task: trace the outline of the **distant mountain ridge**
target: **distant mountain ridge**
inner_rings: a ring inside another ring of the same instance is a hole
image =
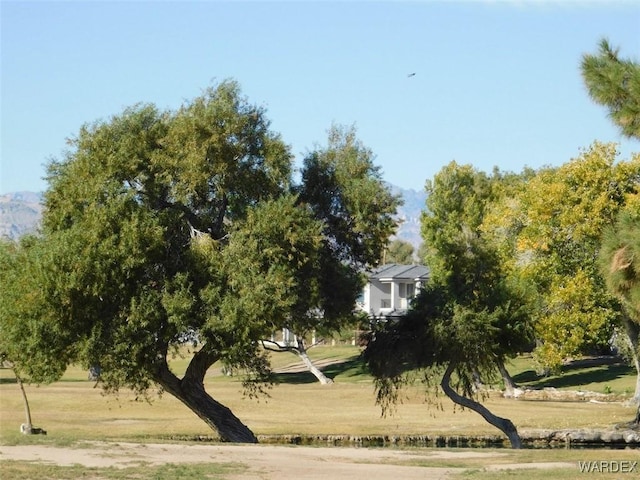
[[[42,207],[43,193],[23,191],[0,195],[0,238],[8,238],[15,241],[27,233],[35,233],[39,226],[42,214]],[[417,251],[421,243],[420,230],[420,215],[424,207],[426,199],[426,193],[410,189],[405,189],[389,184],[392,194],[400,195],[405,203],[398,210],[397,217],[401,222],[395,237],[411,243]]]
[[[23,191],[0,195],[0,238],[7,238],[15,240],[24,235],[30,233],[35,233],[39,226],[42,214],[42,193]]]
[[[406,189],[388,184],[393,194],[400,195],[404,203],[398,210],[397,218],[401,221],[395,238],[408,242],[414,246],[414,252],[416,255],[422,242],[420,230],[420,224],[421,214],[424,209],[427,196],[425,191],[419,191],[412,189]]]

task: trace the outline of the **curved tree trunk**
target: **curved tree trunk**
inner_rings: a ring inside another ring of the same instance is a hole
[[[297,347],[296,352],[306,367],[318,380],[322,385],[332,384],[333,380],[327,377],[311,360],[308,355],[304,344],[304,340],[300,337],[296,337],[297,343]]]
[[[451,375],[457,366],[453,363],[449,363],[441,381],[441,386],[444,392],[451,400],[457,404],[470,409],[480,414],[486,421],[500,430],[509,438],[512,448],[517,449],[522,448],[522,443],[515,426],[510,420],[496,416],[481,404],[473,400],[459,394],[451,387],[450,383]]]
[[[13,372],[22,394],[24,404],[25,412],[25,417],[26,421],[25,426],[22,432],[28,434],[32,433],[33,428],[30,409],[27,396],[24,387],[22,380],[14,369]]]
[[[624,322],[625,331],[630,350],[631,350],[632,360],[636,369],[636,386],[633,400],[640,405],[640,326],[625,315]]]
[[[182,380],[178,389],[169,388],[166,384],[161,384],[165,389],[177,398],[188,407],[209,426],[218,433],[222,441],[238,443],[257,443],[258,441],[256,437],[250,429],[245,425],[232,413],[230,409],[212,398],[206,391],[202,385],[198,385],[191,382]]]
[[[188,407],[211,428],[218,433],[222,441],[238,443],[257,443],[258,439],[249,428],[245,425],[234,415],[230,409],[217,401],[206,392],[203,381],[206,371],[215,361],[215,357],[202,350],[194,355],[183,378],[179,379],[168,367],[166,363],[158,369],[156,380],[167,392],[175,397]]]

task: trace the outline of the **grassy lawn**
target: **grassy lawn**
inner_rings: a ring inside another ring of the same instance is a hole
[[[577,362],[563,367],[561,374],[542,377],[537,376],[530,356],[521,356],[511,361],[508,367],[516,382],[521,386],[538,389],[548,387],[552,387],[562,390],[591,391],[595,392],[631,396],[635,388],[635,369],[627,363],[620,362],[588,366],[582,366]]]
[[[269,391],[269,396],[254,400],[244,398],[239,378],[224,376],[218,364],[209,370],[206,380],[207,390],[217,399],[228,406],[258,435],[437,435],[493,435],[497,432],[473,412],[457,409],[443,396],[438,406],[426,405],[423,391],[418,386],[407,389],[394,415],[383,418],[374,400],[374,389],[371,379],[358,359],[359,349],[351,346],[333,347],[312,348],[310,355],[318,362],[337,360],[342,361],[325,368],[325,372],[335,380],[335,384],[328,386],[319,385],[308,372],[276,374],[276,383]],[[71,366],[61,381],[48,385],[26,385],[34,424],[48,430],[47,441],[63,442],[67,439],[111,439],[142,440],[174,438],[212,434],[203,422],[170,395],[152,395],[151,403],[137,401],[129,391],[122,391],[118,397],[103,395],[101,389],[88,381],[85,371]],[[629,420],[633,411],[619,402],[605,403],[573,402],[528,402],[503,399],[496,393],[486,400],[485,404],[497,414],[512,419],[519,428],[551,428],[604,427]],[[538,388],[549,385],[570,389],[591,389],[602,392],[607,384],[612,391],[631,392],[635,379],[632,369],[622,366],[593,367],[567,372],[565,376],[540,379],[535,376],[530,358],[518,358],[509,367],[520,384]],[[21,442],[27,440],[17,431],[24,418],[21,394],[9,370],[0,370],[0,442]],[[288,352],[273,355],[273,362],[276,369],[296,362],[298,358]],[[186,358],[176,358],[172,366],[178,373],[186,368]]]

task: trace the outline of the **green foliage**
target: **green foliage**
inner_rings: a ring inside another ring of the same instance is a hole
[[[379,325],[372,335],[363,355],[375,378],[378,402],[386,411],[398,401],[401,387],[420,378],[429,387],[437,386],[443,370],[449,363],[456,366],[454,388],[467,397],[475,398],[478,392],[474,385],[478,375],[487,382],[495,379],[497,374],[496,361],[504,361],[507,356],[513,356],[531,342],[531,330],[528,323],[528,313],[524,302],[516,295],[510,295],[502,304],[480,310],[458,302],[446,287],[430,284],[416,299],[410,312],[398,321]],[[507,285],[497,286],[508,294]],[[422,369],[423,373],[416,375],[416,369]]]
[[[620,213],[614,226],[610,228],[605,232],[600,253],[600,268],[609,290],[621,302],[623,315],[623,328],[619,328],[617,332],[623,347],[620,351],[634,363],[639,375],[634,398],[640,407],[640,283],[638,273],[640,269],[639,261],[640,255],[640,194],[636,195],[630,198],[625,207]]]
[[[372,152],[357,140],[355,129],[334,126],[330,129],[327,147],[312,152],[305,157],[302,172],[302,184],[298,189],[301,201],[309,206],[317,217],[325,222],[325,235],[331,240],[327,245],[340,260],[356,265],[375,265],[379,260],[381,251],[386,245],[389,236],[395,229],[395,222],[389,212],[394,212],[400,201],[398,197],[394,196],[385,188],[379,168],[374,165]],[[378,223],[370,222],[372,218],[378,218]]]
[[[168,357],[188,340],[198,351],[188,371],[189,379],[202,377],[209,366],[218,360],[253,370],[262,379],[269,366],[257,343],[275,329],[288,325],[303,333],[315,328],[336,329],[349,317],[361,284],[360,268],[375,264],[385,243],[395,226],[392,219],[398,201],[386,190],[370,152],[356,138],[354,129],[331,129],[328,146],[308,155],[299,186],[291,180],[292,156],[279,135],[271,131],[265,110],[248,102],[236,82],[226,80],[174,111],[159,111],[154,105],[136,105],[107,120],[83,126],[63,159],[49,164],[42,238],[26,239],[20,247],[1,247],[0,345],[16,363],[18,369],[32,381],[48,382],[60,377],[70,362],[102,366],[101,382],[108,391],[127,386],[142,395],[156,383],[174,381],[166,373]]]
[[[409,265],[414,263],[414,256],[413,258],[414,249],[413,245],[405,241],[399,239],[395,239],[389,243],[388,249],[384,252],[383,259],[383,263],[392,263]]]
[[[637,250],[637,241],[640,206],[639,196],[640,172],[640,155],[635,155],[632,164],[635,186],[634,190],[627,193],[627,203],[617,219],[616,225],[605,233],[600,256],[601,271],[606,280],[608,290],[623,303],[623,323],[628,345],[628,351],[633,359],[638,373],[635,397],[639,407],[635,422],[640,422],[640,298],[634,254]],[[598,55],[584,55],[582,63],[582,74],[590,95],[594,101],[608,107],[611,118],[627,137],[640,139],[640,64],[636,61],[618,59],[618,50],[613,50],[605,38],[600,42],[600,51]]]
[[[607,107],[612,120],[626,136],[640,138],[640,64],[636,61],[619,58],[618,49],[613,49],[607,40],[603,39],[599,45],[599,51],[596,55],[590,54],[584,55],[582,61],[582,75],[590,96],[596,102]]]
[[[252,333],[253,338],[264,338],[277,328],[298,325],[300,330],[305,330],[317,322],[318,314],[315,309],[322,303],[321,281],[322,273],[321,263],[322,223],[314,218],[308,209],[298,208],[296,197],[290,196],[261,204],[250,211],[245,222],[231,236],[225,257],[229,274],[227,282],[231,292],[223,298],[224,310],[220,316],[228,321],[237,318],[233,323],[235,329],[244,323],[244,328],[253,323],[261,326],[261,330]]]
[[[615,295],[623,301],[629,314],[636,322],[640,323],[640,283],[638,279],[640,252],[640,193],[630,198],[625,208],[621,210],[614,226],[606,230],[603,240],[600,256],[600,267],[609,288]]]
[[[327,146],[309,153],[304,160],[301,185],[295,188],[300,204],[310,209],[314,217],[323,223],[322,234],[324,238],[320,252],[320,267],[321,273],[319,286],[321,301],[319,307],[322,314],[318,327],[325,331],[338,329],[345,320],[345,312],[351,315],[355,299],[364,285],[360,270],[377,264],[390,236],[397,228],[392,216],[400,202],[399,198],[390,193],[383,182],[379,168],[373,164],[373,153],[356,138],[355,128],[341,128],[334,125],[329,132]],[[309,329],[299,330],[300,325],[295,325],[293,331],[303,335]]]
[[[70,336],[64,320],[56,322],[56,312],[47,309],[43,299],[48,293],[57,294],[53,288],[49,292],[41,285],[33,285],[31,281],[49,273],[42,270],[37,262],[37,257],[43,254],[40,241],[34,237],[22,238],[21,245],[0,243],[0,277],[3,287],[0,291],[0,332],[0,351],[4,357],[13,363],[16,373],[22,377],[26,376],[40,382],[48,382],[59,378],[64,372],[67,362],[73,358],[74,351],[69,345]],[[49,346],[46,340],[54,338],[60,340]]]

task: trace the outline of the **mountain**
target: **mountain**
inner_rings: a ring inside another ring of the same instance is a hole
[[[8,238],[16,241],[20,236],[29,233],[35,233],[39,225],[42,213],[42,193],[26,192],[17,192],[0,195],[0,238]]]
[[[42,213],[42,193],[26,192],[17,192],[0,195],[0,238],[9,238],[16,241],[20,236],[29,233],[36,233]],[[405,189],[389,184],[388,186],[394,194],[400,195],[404,203],[398,210],[397,218],[401,221],[396,237],[412,244],[417,251],[421,243],[420,230],[420,215],[425,205],[426,193],[410,189]]]
[[[426,197],[426,192],[409,189],[404,189],[390,184],[388,185],[394,195],[400,195],[404,204],[398,208],[397,218],[401,221],[395,238],[411,243],[414,247],[416,255],[422,242],[420,231],[420,221],[421,213],[425,207]]]

